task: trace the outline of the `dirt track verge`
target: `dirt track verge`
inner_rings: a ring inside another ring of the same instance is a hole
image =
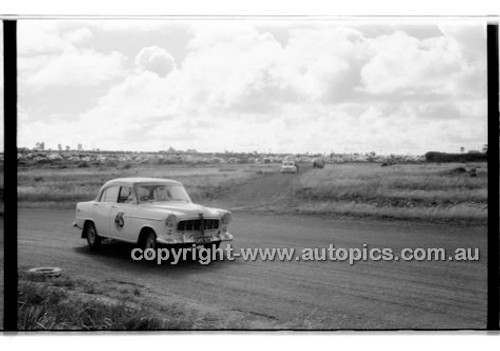
[[[223,313],[215,309],[180,300],[178,296],[163,296],[156,294],[149,288],[135,283],[116,280],[109,280],[99,283],[89,280],[71,278],[66,275],[55,277],[32,276],[21,271],[18,286],[18,330],[186,330],[209,329],[250,329],[270,327],[269,321],[263,323],[260,318],[240,312],[230,311]]]

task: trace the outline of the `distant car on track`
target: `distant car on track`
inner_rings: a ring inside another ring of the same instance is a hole
[[[298,173],[298,167],[294,157],[290,155],[288,156],[287,156],[283,159],[282,164],[280,170],[281,173]]]
[[[226,210],[201,206],[192,202],[183,185],[179,182],[173,180],[150,178],[122,178],[112,180],[103,185],[95,199],[87,202],[81,202],[76,205],[76,218],[73,226],[81,230],[81,237],[86,239],[91,249],[95,249],[100,246],[102,239],[108,238],[138,244],[144,249],[149,248],[156,248],[158,244],[177,246],[183,246],[202,245],[206,247],[218,246],[223,241],[233,240],[233,235],[229,233],[228,226],[231,220],[231,212]]]
[[[315,158],[313,161],[313,168],[324,168],[325,164],[325,160],[322,158]]]

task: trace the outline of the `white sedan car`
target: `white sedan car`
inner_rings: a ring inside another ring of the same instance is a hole
[[[281,166],[280,171],[282,173],[298,173],[298,169],[296,163],[291,161],[284,161]]]
[[[156,248],[158,244],[181,246],[203,245],[207,247],[218,246],[223,241],[233,240],[233,235],[228,232],[228,225],[231,220],[231,213],[226,210],[201,206],[193,203],[182,184],[173,180],[149,178],[122,178],[108,181],[100,190],[95,200],[86,202],[81,202],[76,205],[76,219],[73,226],[81,230],[81,237],[86,238],[91,250],[99,247],[103,238],[109,238],[139,244],[143,249],[150,248]]]

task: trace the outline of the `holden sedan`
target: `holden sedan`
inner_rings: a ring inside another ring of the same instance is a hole
[[[99,247],[103,239],[113,239],[137,244],[144,249],[149,248],[155,248],[159,245],[185,246],[200,245],[207,247],[218,247],[221,242],[233,240],[233,235],[229,233],[228,226],[231,220],[231,213],[226,210],[201,206],[192,202],[183,185],[179,182],[173,180],[150,178],[121,178],[112,180],[103,185],[95,199],[87,202],[81,202],[76,205],[76,219],[73,226],[81,230],[81,237],[86,239],[90,248],[95,249]]]

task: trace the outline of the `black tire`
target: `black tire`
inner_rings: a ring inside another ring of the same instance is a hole
[[[100,247],[102,242],[102,238],[98,235],[94,225],[92,222],[89,222],[85,224],[84,230],[84,234],[87,240],[88,245],[91,250],[96,250]]]
[[[56,267],[37,267],[35,268],[29,269],[28,272],[30,275],[37,276],[50,277],[50,278],[54,277],[58,277],[60,276],[62,271],[60,268]]]
[[[150,230],[142,236],[140,245],[143,250],[145,250],[149,248],[156,250],[158,245],[157,244],[156,236],[154,232]]]

